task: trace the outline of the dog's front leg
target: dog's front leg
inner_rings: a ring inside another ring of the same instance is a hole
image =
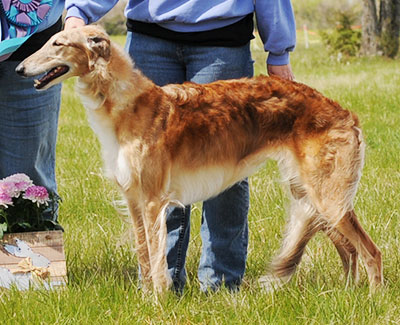
[[[133,228],[135,240],[135,247],[138,261],[140,268],[142,287],[144,291],[148,291],[152,289],[151,268],[150,264],[149,245],[145,225],[143,219],[143,215],[142,211],[136,203],[128,199],[128,205],[130,213],[132,218],[133,224]]]
[[[157,292],[165,291],[171,284],[171,280],[168,271],[166,256],[166,239],[167,235],[166,222],[166,209],[169,204],[161,202],[158,200],[150,200],[146,205],[144,220],[148,238],[149,238],[149,250],[151,270],[151,276],[153,283],[154,290]]]

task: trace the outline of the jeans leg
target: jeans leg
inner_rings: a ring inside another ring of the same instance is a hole
[[[136,33],[128,32],[126,44],[125,48],[133,59],[137,68],[138,68],[149,78],[158,85],[162,86],[171,83],[184,83],[186,71],[183,61],[182,52],[182,48],[179,44],[148,36]],[[182,291],[186,281],[186,276],[185,265],[190,233],[190,206],[186,206],[185,209],[178,207],[172,207],[167,210],[167,249],[166,253],[169,272],[173,281],[174,289],[179,292]]]
[[[216,290],[224,281],[227,288],[234,290],[238,288],[244,275],[247,256],[248,236],[248,228],[247,217],[249,205],[249,188],[247,179],[236,184],[228,190],[216,197],[208,200],[203,203],[203,209],[201,231],[201,235],[203,246],[198,274],[202,290]]]
[[[216,290],[224,281],[227,288],[234,290],[238,288],[244,275],[247,256],[248,236],[248,223],[247,218],[249,206],[249,191],[247,179],[236,184],[216,197],[204,202],[203,206],[201,232],[202,244],[202,251],[198,274],[202,290]],[[187,65],[187,79],[199,83],[207,83],[217,80],[245,77],[251,77],[253,73],[253,64],[249,44],[242,47],[229,48],[219,47],[186,47],[185,58]]]
[[[168,269],[173,282],[175,291],[181,292],[186,282],[186,271],[185,269],[186,255],[188,247],[190,234],[190,218],[191,206],[184,207],[186,208],[174,207],[170,208],[167,215],[167,257]]]
[[[55,173],[55,155],[61,92],[61,85],[57,85],[45,91],[38,92],[33,87],[33,78],[22,78],[15,73],[15,69],[19,62],[9,61],[0,62],[0,179],[15,173],[25,173],[32,179],[35,185],[40,185],[57,195],[57,187]],[[57,219],[57,214],[52,216],[50,211],[46,211],[45,217]]]
[[[173,83],[183,83],[185,80],[185,67],[182,59],[181,48],[178,44],[138,33],[128,32],[126,42],[125,49],[134,61],[136,67],[141,71],[156,84],[160,86]]]

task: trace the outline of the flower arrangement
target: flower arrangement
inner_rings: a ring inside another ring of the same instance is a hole
[[[43,213],[46,209],[54,216],[59,197],[51,193],[49,194],[45,187],[34,185],[32,180],[26,174],[15,174],[0,180],[0,240],[5,233],[26,232],[35,231],[58,230],[63,228],[55,221],[43,218]]]

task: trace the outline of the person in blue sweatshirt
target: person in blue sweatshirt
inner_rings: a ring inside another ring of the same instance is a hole
[[[22,0],[8,1],[0,0],[0,179],[18,173],[23,173],[29,176],[35,184],[46,187],[48,191],[57,195],[57,186],[55,172],[55,158],[58,118],[60,106],[61,86],[56,86],[46,92],[37,92],[34,86],[33,78],[24,79],[17,75],[15,71],[16,66],[25,58],[37,50],[54,34],[62,29],[62,15],[65,5],[64,0],[48,0],[34,1]],[[44,217],[56,221],[58,212],[53,215],[53,206],[44,212]],[[57,205],[54,210],[57,211]]]
[[[294,49],[296,40],[295,21],[290,0],[151,0],[129,0],[125,10],[128,31],[126,43],[126,48],[138,68],[158,85],[188,81],[199,83],[207,83],[218,80],[253,76],[253,62],[250,51],[250,41],[253,37],[253,16],[255,13],[259,33],[264,44],[264,49],[268,52],[267,69],[269,74],[292,80],[293,75],[289,61],[289,52]],[[248,229],[249,189],[248,180],[245,179],[216,197],[203,202],[201,229],[202,250],[198,272],[198,277],[203,291],[216,290],[223,284],[231,290],[236,290],[242,282],[246,264],[248,241]],[[183,208],[173,208],[167,216],[167,256],[168,266],[176,291],[182,291],[186,281],[185,261],[189,242],[190,226],[190,206]],[[68,29],[95,22],[108,12],[118,1],[66,0],[67,13],[65,27]]]

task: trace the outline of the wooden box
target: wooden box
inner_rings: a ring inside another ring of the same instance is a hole
[[[11,282],[5,278],[16,278],[20,277],[25,283],[25,288],[23,284],[20,289],[25,289],[26,285],[27,277],[30,277],[30,273],[36,272],[33,265],[30,271],[24,264],[27,257],[22,256],[18,257],[16,252],[10,253],[10,247],[14,250],[18,250],[17,245],[22,241],[25,247],[29,246],[32,254],[38,254],[45,258],[43,259],[50,262],[40,270],[45,269],[44,279],[39,278],[45,283],[47,288],[65,285],[67,281],[67,273],[63,241],[63,231],[44,231],[42,232],[33,232],[5,234],[2,240],[0,240],[0,288],[5,286],[5,282]],[[17,283],[17,288],[21,287]],[[33,283],[29,283],[29,287]],[[36,276],[36,282],[38,277]]]

